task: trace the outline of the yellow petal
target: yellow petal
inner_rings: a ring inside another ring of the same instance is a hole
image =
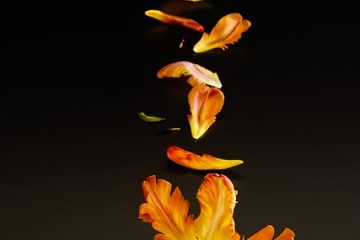
[[[204,154],[201,156],[185,150],[177,146],[169,146],[167,150],[167,157],[174,162],[180,165],[191,169],[200,170],[218,170],[227,169],[241,164],[244,162],[241,160],[228,160],[217,158],[208,154]]]
[[[200,206],[200,215],[194,220],[196,234],[198,238],[196,239],[207,240],[218,240],[222,239],[227,240],[237,239],[238,235],[235,231],[235,224],[233,218],[233,213],[236,202],[236,192],[232,183],[225,175],[213,174],[213,173],[205,176],[204,180],[198,191],[197,196]]]
[[[198,85],[193,87],[188,96],[188,100],[190,107],[190,113],[187,117],[190,125],[193,138],[197,139],[201,137],[209,128],[216,120],[216,116],[221,110],[223,106],[224,102],[224,94],[218,89],[213,87],[209,87],[204,85]]]
[[[243,32],[247,31],[251,25],[251,22],[242,18],[242,16],[238,13],[233,13],[226,15],[219,20],[215,26],[211,31],[210,34],[204,33],[202,37],[194,46],[193,51],[197,53],[204,52],[216,48],[220,48],[224,50],[229,47],[226,45],[236,43],[241,37]]]
[[[199,32],[203,32],[204,30],[203,26],[196,21],[192,19],[179,16],[171,15],[158,10],[147,10],[146,12],[145,10],[145,15],[158,20],[165,23],[170,24],[178,24],[183,26],[194,30]]]
[[[146,222],[151,223],[154,229],[160,232],[161,234],[156,235],[155,239],[162,240],[194,240],[193,215],[188,216],[189,202],[185,200],[178,188],[175,189],[171,196],[171,184],[165,180],[159,179],[158,182],[154,175],[148,177],[142,184],[143,193],[147,203],[140,204],[139,214],[139,218]]]
[[[158,71],[157,76],[159,78],[177,78],[185,76],[190,76],[187,82],[193,86],[195,86],[203,83],[209,85],[219,88],[223,87],[222,86],[217,74],[197,64],[192,63],[187,61],[179,61],[167,65],[163,67]]]

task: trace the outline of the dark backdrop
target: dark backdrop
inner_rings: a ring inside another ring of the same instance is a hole
[[[198,214],[196,192],[206,172],[191,171],[168,162],[165,153],[168,145],[177,145],[200,154],[207,153],[226,159],[244,159],[244,165],[220,172],[230,177],[239,193],[234,215],[237,231],[248,236],[268,224],[273,224],[278,233],[286,226],[296,231],[297,239],[357,239],[359,234],[358,220],[360,215],[359,146],[359,81],[358,42],[355,9],[343,1],[320,3],[305,1],[272,2],[240,1],[210,1],[199,3],[188,3],[181,1],[136,1],[107,4],[102,2],[94,4],[9,4],[1,8],[0,142],[0,239],[8,240],[135,239],[153,239],[154,232],[149,224],[142,223],[137,217],[139,204],[143,202],[140,183],[149,175],[154,174],[180,187],[185,197],[191,201],[191,212]],[[191,138],[186,116],[188,112],[187,95],[189,88],[184,82],[156,79],[156,72],[161,66],[177,60],[192,61],[218,73],[223,84],[225,103],[216,123],[202,139],[195,141]],[[159,9],[195,19],[209,32],[219,18],[230,12],[239,12],[253,24],[240,41],[226,51],[216,50],[196,55],[190,50],[201,35],[180,26],[163,24],[144,15],[146,9]],[[147,124],[136,116],[139,111],[167,117],[167,121],[157,124]],[[169,134],[162,133],[168,127],[182,127],[180,132]],[[185,43],[182,49],[177,47],[184,37]]]

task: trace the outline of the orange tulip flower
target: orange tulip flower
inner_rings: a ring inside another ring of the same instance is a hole
[[[139,218],[145,222],[150,223],[154,229],[161,232],[154,237],[155,240],[194,240],[198,239],[205,240],[236,240],[240,239],[240,235],[235,232],[235,224],[233,218],[233,213],[236,202],[236,192],[232,183],[225,175],[220,175],[212,173],[205,176],[203,182],[198,191],[197,196],[200,206],[200,214],[195,220],[193,215],[189,215],[189,202],[182,195],[181,191],[176,187],[171,195],[172,184],[162,179],[157,180],[155,176],[150,176],[143,182],[142,186],[143,192],[146,202],[140,205],[139,212]]]
[[[188,95],[188,100],[190,107],[190,113],[187,117],[190,125],[193,138],[198,139],[205,134],[205,133],[216,120],[216,116],[221,110],[223,106],[224,102],[224,94],[218,88],[210,87],[203,85],[198,85],[192,88]]]
[[[223,17],[219,20],[215,26],[211,31],[210,34],[204,32],[202,38],[193,46],[193,51],[197,53],[204,52],[216,48],[220,48],[224,50],[228,48],[227,44],[233,44],[237,42],[241,37],[243,32],[247,31],[251,27],[251,22],[247,20],[242,18],[242,16],[238,13],[232,13]]]
[[[157,10],[147,10],[146,12],[145,10],[145,15],[158,20],[165,23],[170,24],[178,24],[183,26],[194,30],[200,32],[204,32],[204,27],[196,21],[192,19],[173,15],[167,14],[161,11]]]
[[[244,162],[241,160],[228,160],[222,159],[212,156],[208,154],[204,154],[201,156],[185,150],[179,147],[175,146],[169,146],[167,150],[167,157],[174,162],[180,165],[191,169],[200,170],[218,170],[227,169],[241,164]]]

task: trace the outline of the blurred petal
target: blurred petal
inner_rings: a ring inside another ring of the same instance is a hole
[[[204,30],[203,26],[194,20],[192,19],[178,16],[167,14],[161,11],[157,10],[147,10],[146,12],[145,10],[145,15],[153,18],[165,23],[170,24],[178,24],[183,26],[194,30],[200,32],[204,32]]]
[[[205,85],[198,85],[193,87],[188,96],[188,100],[190,107],[190,113],[192,113],[188,115],[188,120],[190,125],[193,138],[197,139],[201,137],[209,128],[216,120],[216,116],[221,110],[223,106],[224,102],[224,94],[218,89],[213,87],[209,87]]]
[[[158,122],[166,120],[166,118],[162,117],[152,116],[148,115],[143,112],[139,112],[138,115],[140,118],[141,119],[144,121],[149,122]]]
[[[228,160],[217,158],[208,154],[204,154],[201,156],[185,150],[179,147],[175,146],[169,146],[167,150],[167,157],[174,162],[180,165],[191,169],[200,170],[218,170],[227,169],[241,164],[244,162],[241,160]]]
[[[293,240],[295,238],[295,234],[291,229],[287,228],[283,229],[285,230],[274,240]]]
[[[243,32],[247,31],[251,25],[250,21],[243,19],[239,13],[232,13],[223,17],[219,20],[215,26],[211,31],[210,34],[204,32],[202,38],[194,45],[193,51],[197,53],[204,52],[216,48],[220,48],[224,50],[228,48],[227,44],[233,44],[237,42],[241,37]]]
[[[193,86],[195,86],[203,83],[209,85],[219,88],[223,87],[222,86],[217,74],[199,65],[186,61],[179,61],[167,65],[163,67],[158,71],[157,76],[159,78],[177,78],[185,76],[190,76],[188,83]]]
[[[272,240],[274,235],[275,230],[274,230],[273,226],[269,225],[260,230],[249,238],[247,239],[250,240]]]
[[[275,230],[274,230],[273,226],[269,225],[259,231],[249,238],[247,239],[250,240],[272,240],[274,235]],[[295,234],[291,229],[287,228],[283,229],[285,230],[274,240],[293,240],[295,236]]]
[[[161,233],[161,234],[156,235],[155,239],[162,240],[190,240],[194,239],[193,216],[188,214],[189,206],[189,202],[185,200],[178,188],[175,188],[174,192],[170,195],[172,185],[164,180],[160,179],[157,181],[155,175],[149,177],[143,182],[142,186],[143,192],[146,202],[140,205],[139,214],[139,218],[146,222],[151,223],[153,228]]]
[[[200,206],[200,215],[194,220],[196,234],[199,239],[203,240],[236,239],[238,234],[235,231],[235,224],[233,218],[233,213],[236,202],[236,192],[232,183],[226,176],[212,173],[205,176],[204,180],[199,189],[197,196]]]

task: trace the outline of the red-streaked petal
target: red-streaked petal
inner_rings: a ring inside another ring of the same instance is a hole
[[[167,14],[161,11],[157,10],[147,10],[146,12],[145,10],[145,15],[153,18],[165,23],[170,24],[178,24],[183,26],[194,30],[199,32],[203,32],[204,30],[203,26],[196,21],[192,19],[174,15]]]
[[[228,160],[222,159],[212,156],[208,154],[204,154],[201,156],[191,152],[183,149],[177,146],[169,146],[167,150],[167,157],[174,162],[178,164],[187,168],[198,170],[218,170],[227,169],[241,164],[244,162],[241,160]]]

